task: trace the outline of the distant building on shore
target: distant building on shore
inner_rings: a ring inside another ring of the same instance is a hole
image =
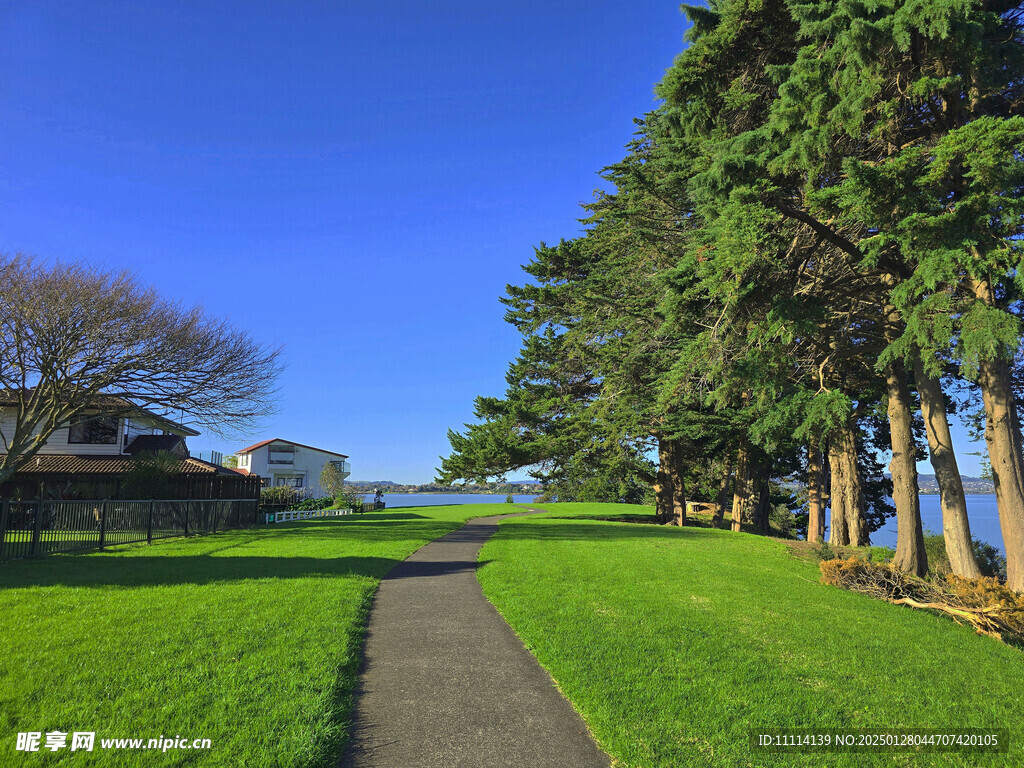
[[[290,487],[300,491],[304,496],[317,497],[324,495],[320,485],[320,476],[325,463],[333,463],[345,479],[351,474],[347,455],[278,438],[258,442],[237,452],[238,466],[235,471],[244,474],[254,474],[263,477],[266,485]]]

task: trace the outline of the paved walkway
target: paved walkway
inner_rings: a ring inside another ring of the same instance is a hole
[[[340,764],[348,768],[418,768],[422,766],[489,768],[607,768],[610,759],[593,743],[582,720],[483,594],[475,576],[478,550],[497,529],[498,516],[474,519],[457,531],[426,545],[397,567],[382,581],[371,612],[350,749]]]

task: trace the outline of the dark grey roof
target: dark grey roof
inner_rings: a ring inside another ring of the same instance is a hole
[[[123,455],[97,456],[48,455],[34,456],[15,472],[15,477],[27,475],[46,474],[119,474],[129,471],[134,465],[132,457]],[[174,474],[213,474],[236,475],[234,471],[199,459],[182,457],[177,463],[168,469]]]
[[[164,435],[139,435],[133,439],[131,443],[125,449],[127,453],[133,456],[140,452],[148,451],[152,452],[161,451],[175,451],[175,449],[184,450],[184,442],[182,436],[171,434]]]

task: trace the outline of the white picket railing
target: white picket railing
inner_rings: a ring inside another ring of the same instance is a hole
[[[266,514],[266,523],[271,524],[279,522],[283,522],[340,516],[352,514],[352,509],[321,509],[319,510],[289,511],[272,512]]]

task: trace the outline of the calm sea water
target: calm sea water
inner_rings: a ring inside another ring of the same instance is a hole
[[[972,537],[986,542],[1005,552],[1002,535],[999,523],[995,495],[966,495]],[[920,495],[920,502],[922,522],[925,529],[941,534],[943,529],[939,495]],[[874,545],[896,548],[897,526],[895,517],[887,519],[885,526],[872,534],[870,539]]]
[[[480,504],[505,503],[506,496],[499,494],[394,494],[388,493],[383,497],[387,507],[439,506],[457,504]],[[516,504],[531,504],[536,495],[512,495]],[[374,498],[374,494],[365,494],[364,499],[371,502]]]

